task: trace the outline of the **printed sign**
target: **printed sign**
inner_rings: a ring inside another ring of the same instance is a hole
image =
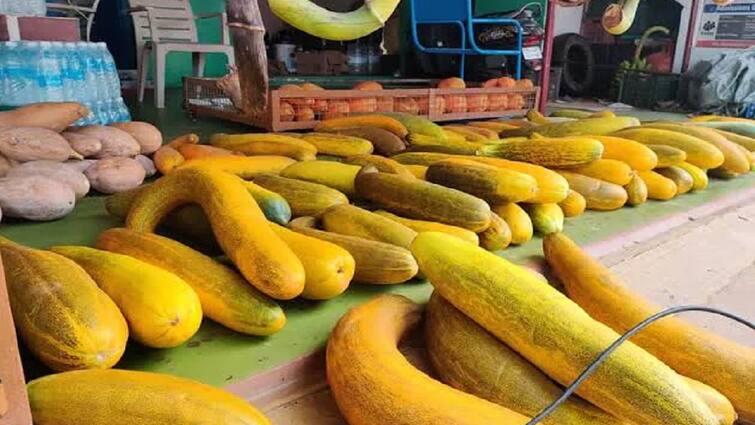
[[[701,17],[696,45],[697,47],[712,48],[748,48],[755,45],[755,1],[750,0],[738,1],[726,6],[719,6],[711,0],[705,0]]]

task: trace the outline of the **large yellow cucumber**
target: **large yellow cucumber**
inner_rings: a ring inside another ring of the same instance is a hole
[[[268,156],[282,156],[291,158],[302,161],[310,160],[314,160],[318,152],[315,146],[295,137],[283,135],[259,133],[260,134],[237,134],[233,135],[225,134],[216,134],[211,137],[211,145],[234,151],[238,151],[253,156],[259,155]]]
[[[611,159],[621,161],[629,165],[633,170],[646,171],[651,170],[657,166],[657,158],[653,151],[646,146],[633,140],[609,136],[589,136],[599,141],[603,144],[604,148],[602,159]]]
[[[295,160],[284,156],[215,156],[187,161],[177,168],[206,167],[230,173],[244,179],[251,179],[260,174],[265,173],[272,173],[277,174],[287,167],[295,163]]]
[[[678,167],[684,170],[692,177],[693,181],[693,185],[692,189],[697,191],[706,189],[709,183],[709,179],[707,173],[703,170],[693,165],[686,162],[683,162],[678,165]]]
[[[655,123],[648,127],[664,129],[696,137],[711,144],[720,150],[724,156],[724,161],[721,167],[729,172],[742,174],[749,172],[750,165],[749,160],[738,148],[738,145],[717,132],[713,129],[692,125],[684,125],[672,123]]]
[[[240,179],[233,175],[205,168],[191,168],[176,171],[158,180],[143,191],[135,201],[127,218],[127,227],[139,231],[153,232],[162,219],[177,207],[191,203],[200,205],[208,218],[219,245],[248,281],[269,296],[279,299],[290,299],[300,295],[304,288],[305,276],[303,265],[286,244],[268,227],[266,218]]]
[[[332,243],[298,233],[276,224],[269,223],[273,230],[294,252],[301,261],[304,266],[306,274],[306,282],[302,297],[314,300],[323,300],[330,299],[342,294],[348,288],[355,271],[355,260],[348,251]]]
[[[208,425],[270,425],[269,419],[244,400],[220,389],[193,381],[168,375],[144,372],[120,370],[89,370],[50,375],[28,383],[28,394],[35,425],[168,425],[185,424]]]
[[[642,172],[637,172],[639,177],[642,179],[646,186],[649,199],[664,201],[672,199],[677,195],[678,191],[676,184],[673,180],[669,179],[654,171],[646,171]]]
[[[124,229],[114,228],[101,233],[96,243],[97,248],[129,256],[168,271],[178,276],[191,286],[198,295],[204,314],[209,318],[234,331],[251,335],[271,335],[282,329],[286,322],[286,318],[281,308],[273,301],[259,292],[247,282],[237,272],[205,255],[173,240],[153,234]]]
[[[660,359],[680,373],[709,385],[724,394],[733,404],[741,419],[750,422],[755,420],[755,349],[736,343],[676,318],[669,317],[661,320],[634,336],[632,341]],[[544,240],[545,258],[565,287],[567,294],[595,319],[622,333],[648,317],[658,312],[660,308],[634,293],[616,276],[608,269],[583,251],[565,235],[551,235]]]
[[[596,117],[561,123],[555,123],[513,130],[505,130],[501,131],[501,138],[511,137],[528,136],[536,133],[546,137],[558,137],[604,135],[618,131],[626,128],[640,125],[640,121],[633,117]]]
[[[537,192],[534,197],[527,201],[531,203],[556,203],[561,201],[567,196],[569,188],[567,182],[555,172],[547,168],[525,162],[513,161],[497,158],[479,157],[471,156],[453,155],[438,153],[427,153],[413,152],[411,153],[404,153],[393,157],[397,162],[407,165],[416,165],[429,166],[436,162],[452,158],[467,159],[504,169],[515,171],[530,175],[537,181]]]
[[[570,190],[569,195],[567,198],[558,204],[566,218],[576,217],[583,214],[587,207],[587,202],[584,196],[578,192],[574,190]]]
[[[704,169],[709,169],[718,167],[724,163],[724,156],[722,152],[710,143],[696,137],[668,130],[651,128],[632,128],[615,133],[612,135],[619,137],[631,139],[647,145],[665,145],[677,148],[683,150],[687,155],[686,161]]]
[[[564,169],[566,171],[594,178],[621,186],[628,184],[632,176],[632,168],[622,161],[609,159],[598,159],[588,164],[572,168]]]
[[[620,336],[607,326],[589,317],[579,306],[552,287],[521,268],[496,255],[441,233],[425,232],[417,237],[412,246],[412,252],[424,273],[441,296],[562,385],[568,385],[606,348]],[[577,394],[598,407],[618,417],[637,423],[703,425],[716,425],[718,421],[711,411],[673,370],[634,344],[628,343],[618,348],[594,374],[577,389]]]
[[[328,342],[326,357],[328,382],[340,411],[351,425],[437,425],[441,424],[468,425],[525,425],[529,419],[511,410],[455,389],[433,379],[413,366],[398,349],[398,341],[421,321],[422,307],[401,296],[393,295],[382,295],[349,311],[337,324]],[[459,244],[473,246],[459,240]]]
[[[564,222],[565,216],[558,204],[526,204],[524,207],[528,213],[535,231],[542,235],[563,231],[564,227]]]
[[[140,343],[153,348],[171,348],[183,344],[197,332],[202,320],[202,311],[200,301],[196,293],[184,280],[172,273],[137,259],[124,255],[82,246],[59,246],[51,248],[51,250],[72,260],[85,269],[104,292],[105,291],[121,310],[128,323],[131,336]]]
[[[515,141],[486,145],[479,150],[480,156],[495,157],[515,161],[527,162],[547,167],[570,167],[584,165],[601,158],[603,151],[603,146],[599,141],[584,137],[578,138],[574,137],[569,139],[551,138],[541,138],[523,141]]]
[[[280,175],[287,178],[302,180],[314,183],[318,183],[337,190],[349,196],[355,195],[354,180],[361,169],[360,166],[345,164],[339,162],[315,160],[296,163],[283,170]]]
[[[295,179],[291,179],[271,174],[262,174],[255,178],[254,183],[262,187],[280,195],[286,200],[290,207],[293,216],[297,217],[306,216],[319,216],[326,210],[335,205],[348,204],[349,200],[344,194],[339,191],[323,185]]]
[[[439,222],[457,226],[476,232],[485,230],[490,224],[490,207],[484,200],[457,190],[417,179],[386,173],[366,172],[360,174],[356,179],[356,188],[359,195],[384,209],[408,218]]]
[[[374,148],[372,143],[368,140],[357,137],[331,133],[309,133],[301,136],[301,139],[315,146],[320,154],[342,157],[346,157],[356,155],[364,155],[371,154]]]
[[[323,231],[303,226],[296,226],[296,220],[290,224],[293,230],[302,234],[335,244],[348,251],[355,260],[355,268],[354,281],[361,283],[380,285],[389,285],[403,283],[413,278],[418,272],[418,267],[416,261],[408,250],[394,245],[362,238]]]
[[[608,211],[619,209],[625,205],[627,200],[627,194],[623,187],[616,184],[579,174],[563,171],[558,172],[568,181],[571,189],[581,194],[586,199],[586,207],[591,210]]]
[[[426,308],[425,329],[428,357],[442,381],[456,388],[529,416],[534,416],[562,394],[563,390],[542,372],[513,350],[500,341],[453,306],[436,292],[432,296]],[[629,423],[611,415],[576,397],[572,397],[542,421],[543,425],[616,425]]]
[[[321,218],[323,228],[327,231],[387,243],[409,249],[411,243],[418,233],[401,223],[352,205],[338,205],[326,211]]]
[[[5,272],[10,304],[18,334],[32,353],[50,368],[56,371],[113,367],[123,355],[128,337],[127,323],[115,303],[101,290],[84,269],[71,260],[52,252],[32,249],[0,237],[0,252]]]
[[[533,224],[528,213],[520,206],[514,203],[506,203],[502,204],[497,204],[492,206],[492,211],[497,214],[508,224],[512,234],[512,238],[511,243],[515,245],[520,245],[530,241],[532,239],[534,232]]]
[[[538,193],[537,180],[527,174],[470,160],[453,158],[434,163],[430,165],[426,174],[427,181],[460,190],[479,197],[489,202],[522,202],[533,198]]]
[[[627,205],[634,206],[638,206],[647,202],[648,196],[648,188],[646,184],[636,171],[635,171],[632,178],[628,184],[624,186],[624,188],[627,194]]]
[[[407,219],[388,212],[379,210],[374,212],[376,214],[388,218],[414,230],[415,232],[432,231],[440,232],[455,236],[459,238],[475,245],[479,245],[479,239],[476,233],[460,227],[448,225],[441,223],[429,221]]]

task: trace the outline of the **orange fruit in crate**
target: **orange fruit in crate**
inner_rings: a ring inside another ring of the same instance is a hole
[[[420,107],[418,103],[412,98],[400,98],[395,100],[395,112],[399,112],[404,113],[416,115],[420,113]]]
[[[514,79],[509,77],[503,77],[498,79],[498,87],[505,88],[515,88],[517,83],[518,82]]]
[[[460,78],[456,77],[449,78],[438,81],[437,88],[444,89],[466,89],[466,84],[464,80]]]
[[[508,103],[508,109],[515,110],[521,110],[525,108],[525,103],[524,98],[522,95],[518,94],[514,94],[509,96]]]
[[[429,102],[429,97],[419,97],[421,98],[416,98],[414,99],[418,106],[418,113],[422,115],[427,115],[429,112],[430,107]]]
[[[499,79],[495,78],[497,79],[490,79],[484,82],[481,87],[484,88],[490,88],[499,87]]]
[[[304,91],[301,87],[293,84],[286,84],[278,88],[278,91],[282,93],[282,99],[289,103],[293,105],[300,105],[311,106],[315,103],[314,99],[310,98],[285,98],[285,92],[300,92]]]
[[[295,117],[295,121],[311,121],[315,120],[315,114],[314,109],[306,106],[298,106],[294,108],[296,112]]]
[[[377,99],[377,112],[394,112],[394,99],[390,97],[383,97]]]
[[[383,86],[379,83],[374,81],[362,81],[353,86],[353,90],[370,91],[375,91],[384,90]]]
[[[489,108],[489,100],[487,95],[481,94],[474,95],[466,95],[467,111],[470,112],[486,112]]]
[[[349,116],[350,112],[350,107],[349,102],[341,100],[333,100],[328,102],[328,106],[324,116],[324,119],[340,118]]]
[[[445,113],[462,113],[467,112],[467,99],[465,95],[448,95],[444,96],[444,103],[445,101],[444,109]]]
[[[504,94],[494,94],[488,96],[488,111],[503,111],[508,109],[509,96]]]
[[[532,89],[534,88],[534,84],[531,80],[527,79],[521,79],[516,82],[515,87],[521,89]]]
[[[377,99],[373,97],[368,98],[361,98],[351,99],[348,101],[350,108],[350,113],[369,113],[376,112],[378,108]]]
[[[293,106],[287,102],[280,102],[280,109],[279,113],[280,117],[280,121],[285,122],[293,121],[295,117],[296,113]]]
[[[318,99],[316,98],[311,100],[313,101],[311,108],[314,112],[325,112],[327,109],[327,100],[323,99]],[[324,91],[325,89],[318,85],[311,83],[304,83],[298,86],[303,90],[308,91]]]

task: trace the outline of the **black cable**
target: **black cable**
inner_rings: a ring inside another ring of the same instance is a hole
[[[596,358],[578,377],[572,384],[567,387],[562,395],[532,419],[525,425],[533,425],[537,424],[549,415],[570,397],[576,390],[606,359],[611,354],[622,344],[639,332],[654,322],[666,317],[684,312],[693,311],[705,312],[720,315],[735,321],[755,330],[755,323],[751,322],[732,313],[710,307],[702,306],[680,306],[667,309],[653,315],[644,320],[632,328],[613,343]]]

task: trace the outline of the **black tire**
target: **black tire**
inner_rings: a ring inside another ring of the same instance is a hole
[[[567,94],[574,96],[585,96],[593,84],[595,77],[595,57],[591,47],[587,40],[575,33],[570,33],[558,36],[554,39],[552,64],[555,66],[559,66],[563,68],[561,84],[562,90]]]

